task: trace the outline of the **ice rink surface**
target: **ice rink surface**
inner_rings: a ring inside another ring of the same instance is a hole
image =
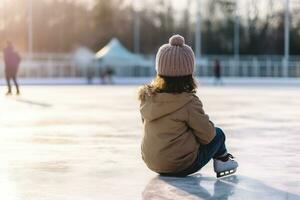
[[[222,87],[206,86],[199,89],[198,93],[204,104],[204,108],[216,125],[224,129],[227,136],[227,146],[229,151],[236,156],[240,166],[235,176],[216,180],[211,162],[195,175],[185,178],[163,178],[149,171],[141,160],[140,151],[140,143],[142,135],[142,129],[136,97],[137,86],[23,86],[21,97],[0,97],[0,199],[7,200],[159,200],[234,199],[254,199],[289,200],[300,199],[300,100],[300,88],[295,86],[226,86]],[[4,87],[0,87],[0,92],[5,93]]]

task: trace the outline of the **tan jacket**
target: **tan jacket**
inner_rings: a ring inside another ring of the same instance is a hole
[[[209,121],[209,116],[205,114],[202,103],[196,95],[192,93],[171,94],[169,93],[155,93],[150,91],[150,89],[145,87],[140,93],[141,104],[140,109],[143,121],[144,129],[144,133],[141,147],[143,160],[151,170],[160,173],[173,173],[181,171],[189,167],[195,160],[201,144],[207,144],[215,137],[215,129],[213,123]]]

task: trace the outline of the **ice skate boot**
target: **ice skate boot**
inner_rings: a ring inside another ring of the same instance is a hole
[[[217,176],[217,178],[230,175],[231,174],[235,173],[238,166],[238,163],[233,159],[234,157],[230,154],[228,152],[228,154],[222,157],[214,159],[213,163],[214,165],[214,171],[216,172]]]
[[[5,95],[8,96],[12,95],[12,94],[11,90],[8,90]]]

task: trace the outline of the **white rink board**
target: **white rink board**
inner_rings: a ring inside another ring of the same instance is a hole
[[[11,200],[102,200],[170,199],[300,199],[300,122],[300,87],[248,86],[227,86],[223,87],[203,86],[198,93],[204,104],[205,109],[217,126],[222,127],[227,136],[227,146],[229,151],[236,156],[240,166],[236,175],[226,179],[216,180],[211,163],[195,175],[187,178],[162,178],[151,172],[144,165],[140,156],[141,124],[136,97],[137,86],[23,86],[21,97],[0,97],[1,110],[0,115],[0,199]],[[5,94],[5,88],[1,86],[1,92]]]

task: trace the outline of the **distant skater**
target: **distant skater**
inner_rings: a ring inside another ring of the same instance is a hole
[[[217,59],[216,58],[214,65],[214,70],[215,84],[218,85],[218,84],[222,85],[221,72],[221,68],[220,61]]]
[[[99,72],[100,80],[100,84],[104,85],[105,83],[106,85],[106,80],[107,76],[106,71],[102,69],[100,69],[100,74]]]
[[[4,56],[5,70],[5,76],[7,84],[8,90],[6,94],[7,95],[11,95],[12,93],[12,91],[10,81],[12,79],[15,85],[16,89],[16,94],[19,95],[20,93],[19,86],[17,82],[17,74],[19,66],[21,59],[20,55],[15,51],[13,46],[11,42],[7,42],[7,45],[3,51]]]
[[[220,177],[234,173],[238,167],[238,163],[234,160],[232,155],[227,150],[225,143],[225,135],[222,129],[215,127],[213,122],[210,121],[209,117],[204,111],[202,103],[196,94],[196,82],[193,76],[195,63],[195,58],[193,50],[186,44],[183,37],[179,35],[174,35],[169,39],[169,43],[160,47],[156,56],[156,78],[149,84],[142,87],[139,92],[140,108],[144,130],[141,147],[142,157],[148,168],[158,173],[163,176],[172,176],[183,177],[195,173],[208,163],[212,158],[215,173]]]
[[[87,84],[89,85],[93,84],[94,72],[95,74],[94,69],[94,68],[90,66],[85,67],[87,68]]]
[[[111,67],[107,67],[106,72],[106,73],[108,80],[109,85],[110,84],[114,84],[113,79],[113,77],[115,73],[114,69]]]

